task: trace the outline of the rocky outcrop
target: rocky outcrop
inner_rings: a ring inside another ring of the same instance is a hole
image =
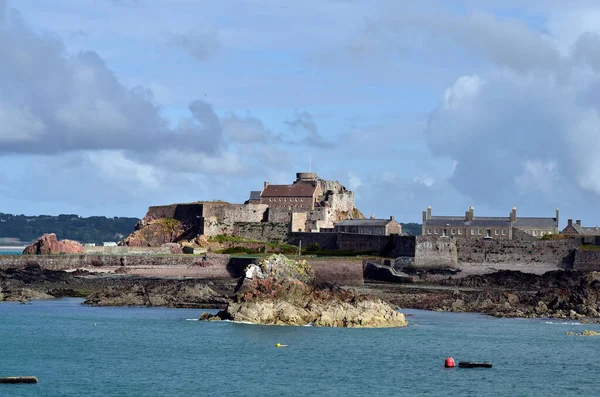
[[[600,273],[583,273],[575,271],[552,271],[541,275],[529,274],[513,271],[500,271],[487,275],[481,275],[442,280],[435,285],[420,285],[414,288],[404,285],[402,289],[383,291],[378,291],[378,295],[384,299],[402,307],[430,310],[461,312],[476,312],[488,314],[498,317],[550,317],[580,320],[586,318],[600,318]]]
[[[43,234],[36,242],[28,246],[24,249],[23,254],[34,255],[68,254],[82,254],[84,251],[83,245],[78,242],[71,240],[64,240],[58,241],[55,233]]]
[[[118,245],[137,247],[155,247],[174,242],[185,232],[181,222],[171,218],[151,219],[144,218],[136,226],[136,231],[121,241]]]
[[[41,299],[53,299],[54,296],[47,294],[43,292],[34,290],[27,288],[18,288],[16,289],[12,289],[6,290],[4,295],[0,294],[0,300],[8,301],[23,302],[28,302],[32,300]]]
[[[305,263],[300,264],[292,260],[287,260],[281,255],[275,255],[261,263],[260,267],[250,267],[245,277],[241,279],[240,284],[226,310],[219,313],[216,318],[260,324],[279,325],[304,325],[311,324],[316,326],[377,328],[382,327],[402,327],[407,325],[405,316],[380,299],[355,293],[330,284],[315,286],[310,284],[311,272]],[[304,281],[291,277],[294,275],[304,279]],[[204,319],[215,319],[210,316],[204,315]]]
[[[197,283],[193,281],[159,280],[138,281],[130,283],[122,283],[116,286],[110,286],[88,296],[84,304],[96,306],[155,306],[178,307],[209,307],[222,306],[228,301],[223,295],[216,292],[208,285]]]

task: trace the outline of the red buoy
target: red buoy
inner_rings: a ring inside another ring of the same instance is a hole
[[[455,362],[453,358],[451,357],[447,357],[445,360],[445,367],[447,368],[451,368],[455,367]]]

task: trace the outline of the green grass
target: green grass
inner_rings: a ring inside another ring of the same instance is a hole
[[[600,246],[596,245],[588,244],[590,245],[584,245],[580,246],[580,249],[585,250],[591,250],[595,251],[600,250]]]

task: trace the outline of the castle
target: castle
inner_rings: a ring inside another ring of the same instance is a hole
[[[232,235],[259,241],[283,242],[288,240],[289,232],[318,232],[323,229],[332,230],[337,223],[343,220],[365,218],[355,206],[354,194],[338,182],[320,179],[316,173],[297,173],[295,182],[288,185],[276,185],[265,182],[262,191],[252,191],[248,200],[243,204],[233,204],[221,201],[210,201],[150,207],[147,214],[136,227],[136,232],[122,241],[120,245],[158,245],[169,241],[155,240],[150,231],[154,228],[158,238],[162,238],[158,221],[168,219],[177,221],[177,229],[173,232],[178,236],[167,240],[180,241],[191,240],[201,235],[209,237],[220,235]]]

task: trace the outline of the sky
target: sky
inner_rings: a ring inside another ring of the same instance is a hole
[[[433,215],[461,215],[472,205],[476,216],[507,216],[514,205],[519,216],[553,216],[560,207],[562,229],[568,218],[581,219],[585,226],[600,224],[598,204],[600,197],[600,2],[583,0],[453,0],[305,0],[297,3],[281,0],[0,0],[0,212],[28,215],[74,213],[84,216],[143,216],[150,205],[218,199],[243,204],[251,190],[261,190],[264,181],[280,184],[292,183],[296,172],[314,171],[323,179],[336,180],[355,192],[357,207],[365,214],[383,218],[393,215],[401,222],[421,222],[421,212],[431,205]]]

